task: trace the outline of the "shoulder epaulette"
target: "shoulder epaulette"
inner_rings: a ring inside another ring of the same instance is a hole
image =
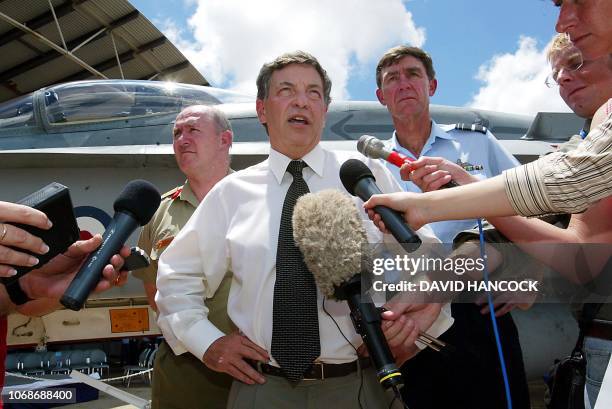
[[[167,198],[171,200],[174,200],[179,197],[183,189],[183,186],[179,186],[167,192],[162,195],[162,199],[166,199]]]
[[[466,131],[479,132],[485,134],[487,133],[487,127],[480,124],[475,124],[458,123],[456,124],[455,125],[455,129],[460,130]]]

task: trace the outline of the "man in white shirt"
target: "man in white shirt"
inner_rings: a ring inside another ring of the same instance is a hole
[[[316,59],[303,51],[283,55],[263,66],[258,77],[257,114],[269,134],[271,153],[266,161],[226,177],[213,188],[199,206],[190,220],[160,258],[156,302],[160,312],[158,323],[175,354],[192,353],[211,369],[228,373],[235,378],[227,407],[322,407],[355,408],[359,399],[363,408],[388,408],[391,400],[379,386],[372,368],[365,369],[365,360],[358,361],[356,349],[362,342],[352,325],[347,304],[324,299],[307,277],[298,275],[304,260],[292,258],[289,281],[293,285],[293,297],[279,297],[285,277],[286,252],[296,248],[294,244],[286,246],[288,240],[284,233],[286,203],[299,184],[312,192],[333,188],[344,191],[338,173],[341,164],[353,155],[326,151],[319,144],[330,99],[331,81]],[[420,309],[385,324],[385,334],[397,357],[413,349],[419,330],[428,330],[435,337],[450,327],[449,317],[439,313],[440,305],[423,305]],[[228,270],[232,271],[233,279],[228,302],[228,315],[239,329],[237,333],[225,334],[209,322],[203,298],[212,296]],[[399,191],[400,187],[382,164],[362,158],[371,168],[382,191]],[[382,237],[359,206],[370,241],[381,241]],[[426,227],[418,231],[423,241],[438,242]],[[305,354],[312,358],[303,369],[295,370]],[[308,344],[313,339],[306,326],[315,332],[316,345]],[[286,310],[293,311],[293,320],[286,320]],[[286,345],[287,339],[292,339],[297,345]],[[304,312],[295,313],[294,308],[305,308]],[[305,334],[301,339],[295,340],[295,334]]]

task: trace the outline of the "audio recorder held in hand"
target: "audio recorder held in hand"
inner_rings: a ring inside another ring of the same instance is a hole
[[[57,255],[66,251],[68,247],[79,239],[79,230],[68,188],[60,183],[54,182],[29,195],[17,203],[31,207],[45,213],[52,223],[52,227],[47,230],[19,223],[9,223],[34,235],[38,237],[50,248],[46,254],[37,254],[26,250],[14,248],[15,250],[27,253],[39,259],[39,264],[29,267],[13,266],[18,273],[14,276],[0,279],[5,285],[11,283],[30,271],[41,267]]]

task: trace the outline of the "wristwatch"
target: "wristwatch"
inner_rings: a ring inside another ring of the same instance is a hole
[[[20,284],[20,280],[15,280],[5,286],[6,291],[11,301],[16,305],[22,305],[27,302],[32,300],[23,290]]]

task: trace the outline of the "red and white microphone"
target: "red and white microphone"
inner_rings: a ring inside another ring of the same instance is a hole
[[[362,135],[357,142],[357,150],[365,156],[374,159],[382,159],[398,167],[400,167],[406,163],[410,163],[415,160],[394,150],[387,148],[383,142],[374,136],[366,135]],[[452,180],[440,188],[447,188],[459,186],[455,181]]]

